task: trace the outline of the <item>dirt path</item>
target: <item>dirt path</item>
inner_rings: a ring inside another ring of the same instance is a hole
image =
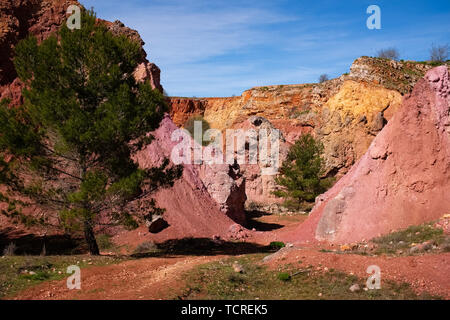
[[[21,300],[65,300],[69,299],[106,300],[120,300],[131,299],[142,300],[167,298],[170,294],[181,291],[184,287],[184,284],[180,277],[184,272],[189,270],[195,266],[217,260],[223,258],[223,256],[207,256],[195,257],[190,256],[186,257],[162,258],[149,258],[127,261],[120,264],[82,269],[81,274],[82,279],[81,290],[68,290],[66,286],[66,280],[62,281],[55,281],[43,283],[35,287],[30,288],[13,298]]]

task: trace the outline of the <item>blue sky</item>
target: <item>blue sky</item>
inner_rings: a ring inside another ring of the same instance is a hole
[[[404,60],[428,60],[430,44],[450,44],[450,0],[407,1],[403,0],[377,1],[353,0],[349,1],[321,0],[298,1],[288,0],[269,1],[231,0],[80,0],[86,8],[94,7],[98,17],[112,21],[120,20],[128,26],[139,31],[144,41],[149,60],[157,64],[162,69],[161,82],[170,96],[195,96],[199,97],[239,95],[245,90],[255,86],[317,82],[319,75],[325,73],[332,77],[336,77],[348,71],[353,60],[362,55],[374,56],[379,49],[395,46]],[[366,10],[370,4],[377,4],[381,10],[381,30],[369,30],[366,26],[367,15]]]

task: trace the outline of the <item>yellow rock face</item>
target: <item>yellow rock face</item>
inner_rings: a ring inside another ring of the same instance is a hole
[[[338,111],[341,115],[343,120],[347,115],[357,119],[362,116],[366,116],[368,122],[371,123],[375,115],[380,112],[387,111],[385,117],[388,121],[390,118],[400,105],[402,100],[402,96],[399,92],[375,85],[364,82],[360,82],[351,80],[347,80],[343,84],[338,93],[329,99],[325,105],[331,111]]]

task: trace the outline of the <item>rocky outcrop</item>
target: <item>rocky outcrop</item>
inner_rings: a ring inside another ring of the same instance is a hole
[[[155,197],[158,206],[167,209],[163,217],[155,217],[147,227],[152,232],[159,232],[150,236],[152,240],[166,240],[171,238],[194,237],[211,237],[215,235],[225,239],[229,236],[237,238],[232,226],[236,223],[245,223],[245,217],[243,207],[245,200],[245,178],[229,176],[229,167],[209,167],[205,165],[185,165],[183,176],[172,188],[158,191]],[[67,7],[71,4],[80,4],[76,1],[50,0],[29,1],[12,0],[0,2],[0,27],[2,31],[0,35],[0,45],[2,59],[0,63],[0,98],[12,98],[12,105],[18,105],[22,103],[21,91],[22,87],[12,64],[13,51],[16,44],[29,34],[36,36],[40,42],[56,31],[65,22]],[[170,156],[171,149],[176,142],[171,142],[171,133],[177,128],[170,119],[166,118],[162,123],[160,128],[154,133],[155,139],[151,145],[135,156],[142,168],[148,168],[161,163],[162,159]],[[160,81],[160,71],[157,66],[147,61],[145,52],[142,48],[142,55],[141,60],[134,74],[137,81],[149,80],[153,88],[163,91]],[[137,31],[128,28],[119,21],[110,22],[102,21],[113,34],[122,34],[139,43],[142,47],[144,43]],[[204,172],[203,181],[200,177],[200,172]],[[242,231],[239,235],[246,233]]]
[[[441,66],[427,72],[425,77],[416,84],[412,93],[408,95],[399,110],[373,141],[365,154],[335,186],[316,200],[316,204],[309,218],[291,237],[296,240],[325,240],[338,243],[358,241],[388,233],[393,230],[437,219],[450,211],[450,199],[447,194],[450,189],[450,83],[449,72],[446,66]]]
[[[426,62],[406,61],[397,61],[388,59],[376,58],[372,58],[364,56],[355,60],[350,69],[350,73],[349,77],[358,80],[363,80],[380,84],[384,87],[400,92],[402,94],[406,94],[411,92],[414,86],[425,74],[429,70],[433,67],[431,63]]]
[[[386,124],[397,110],[401,103],[402,97],[398,92],[376,85],[362,81],[346,80],[341,86],[338,92],[329,99],[321,108],[319,126],[315,127],[315,132],[324,145],[324,156],[329,175],[334,175],[339,178],[348,171],[351,166],[364,154],[375,136]]]
[[[40,42],[58,29],[66,18],[66,9],[72,4],[78,4],[78,1],[68,0],[6,0],[0,2],[0,99],[7,98],[11,99],[13,105],[18,105],[22,103],[22,99],[21,95],[22,85],[18,79],[13,63],[14,50],[15,46],[18,42],[29,34],[36,36]]]
[[[23,87],[18,78],[13,64],[14,48],[18,42],[30,34],[37,37],[38,41],[42,41],[52,34],[56,32],[60,26],[64,23],[69,15],[66,12],[68,7],[73,4],[83,7],[76,0],[4,0],[0,2],[0,58],[0,99],[6,98],[10,99],[12,105],[18,105],[23,103],[21,93]],[[138,81],[149,80],[153,88],[163,91],[160,81],[160,69],[155,65],[147,61],[145,52],[143,48],[144,43],[140,37],[138,32],[126,27],[119,21],[112,22],[102,21],[106,24],[110,31],[116,34],[122,34],[139,43],[142,49],[142,55],[140,63],[135,73],[135,75]]]
[[[246,181],[245,191],[248,199],[247,207],[253,209],[257,208],[266,212],[280,212],[281,208],[282,199],[276,197],[272,194],[277,188],[273,175],[262,174],[264,169],[269,169],[271,164],[259,161],[258,164],[251,164],[247,163],[240,165],[240,170]],[[259,130],[265,130],[269,134],[274,129],[276,129],[270,121],[265,118],[258,116],[252,116],[243,122],[235,125],[234,129],[253,130],[259,134]],[[280,131],[279,157],[280,165],[285,158],[286,158],[290,144],[286,140]],[[249,159],[249,154],[246,149],[246,159]],[[270,141],[270,134],[268,138]]]
[[[233,169],[233,167],[227,164],[212,164],[214,165],[203,164],[198,167],[199,176],[211,196],[219,205],[220,210],[233,220],[242,225],[246,225],[246,218],[244,210],[244,205],[247,198],[245,188],[246,181],[240,172],[239,168]]]
[[[105,23],[109,31],[116,35],[124,35],[128,38],[140,44],[141,52],[141,60],[134,73],[134,76],[138,82],[149,81],[153,89],[158,89],[162,94],[163,88],[160,82],[160,74],[161,72],[158,66],[153,63],[149,62],[146,58],[147,55],[143,47],[145,44],[137,31],[129,28],[125,26],[122,22],[117,20],[113,22],[103,21],[101,22]]]

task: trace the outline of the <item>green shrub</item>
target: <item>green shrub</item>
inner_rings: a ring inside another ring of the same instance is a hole
[[[281,272],[280,274],[279,272],[277,276],[279,280],[284,281],[289,281],[291,280],[291,276],[287,273],[285,272]]]
[[[269,246],[274,249],[280,249],[284,247],[285,247],[285,243],[278,241],[274,241],[270,243]]]

